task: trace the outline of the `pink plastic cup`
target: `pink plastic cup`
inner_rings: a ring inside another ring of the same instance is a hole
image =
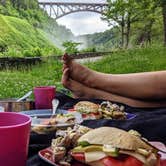
[[[55,97],[56,91],[56,87],[54,86],[38,86],[40,87],[35,87],[34,90],[35,104],[35,108],[38,109],[52,109],[52,101]]]
[[[27,157],[28,153],[28,149],[30,133],[31,120],[29,116],[17,113],[11,112],[0,112],[0,165],[3,166],[25,166],[26,164]]]

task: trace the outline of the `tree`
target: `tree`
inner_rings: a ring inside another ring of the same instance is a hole
[[[113,20],[117,25],[120,29],[121,33],[121,47],[125,47],[127,48],[129,44],[131,31],[131,25],[137,22],[144,22],[144,20],[146,20],[146,24],[144,26],[142,23],[142,27],[144,27],[145,35],[148,41],[151,41],[151,35],[152,27],[155,21],[155,11],[157,7],[155,0],[112,0],[108,0],[109,6],[109,7],[105,15],[108,20],[111,21]]]
[[[13,6],[14,7],[18,9],[23,8],[21,9],[25,9],[32,8],[30,9],[37,7],[38,7],[38,3],[37,0],[10,0]]]
[[[65,47],[65,52],[71,54],[79,53],[78,52],[78,48],[76,47],[82,43],[80,43],[69,41],[65,41],[67,42],[63,42],[62,46]]]
[[[154,0],[154,4],[155,3],[157,7],[161,8],[162,12],[163,22],[163,30],[164,34],[163,32],[164,40],[164,46],[166,46],[166,0]]]
[[[137,1],[135,0],[108,0],[109,5],[108,9],[105,14],[107,19],[110,21],[114,21],[119,28],[120,28],[121,34],[121,47],[128,47],[130,34],[131,30],[131,24],[139,20],[140,20],[140,6],[139,6]]]
[[[5,5],[6,4],[6,0],[0,0],[0,4]]]
[[[160,0],[163,2],[161,3],[162,9],[163,18],[164,32],[164,46],[166,46],[166,0]]]
[[[157,19],[159,19],[159,15],[161,14],[160,10],[157,9],[157,2],[156,4],[155,0],[145,0],[143,1],[144,2],[140,1],[140,4],[144,10],[142,10],[142,14],[143,16],[141,20],[140,21],[140,22],[142,26],[141,28],[142,30],[138,36],[137,40],[137,44],[143,44],[145,42],[151,43],[152,39],[152,28]]]

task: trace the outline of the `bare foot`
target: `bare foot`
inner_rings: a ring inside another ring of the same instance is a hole
[[[66,54],[63,56],[63,60],[64,64],[63,67],[63,71],[67,68],[69,68],[69,73],[71,74],[69,74],[72,79],[76,81],[86,85],[90,87],[93,87],[93,83],[95,78],[96,78],[96,73],[98,73],[94,71],[87,68],[88,67],[83,66],[80,64],[76,62],[70,57]]]
[[[80,84],[80,83],[73,80],[69,77],[69,68],[65,68],[63,72],[62,78],[61,81],[63,86],[68,89],[72,92],[74,98],[93,98],[93,93],[90,92],[92,91],[87,91],[88,89],[88,87],[86,88],[87,87],[82,84]]]

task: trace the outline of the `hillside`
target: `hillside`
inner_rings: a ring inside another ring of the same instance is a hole
[[[43,32],[40,30],[36,28],[36,29],[31,25],[24,19],[20,19],[15,17],[7,16],[0,15],[0,37],[4,44],[11,48],[24,49],[29,49],[32,47],[38,47],[36,46],[45,47],[53,47],[53,46],[49,40],[45,37]]]
[[[32,56],[51,55],[53,54],[58,55],[63,52],[59,49],[62,43],[66,40],[73,36],[70,30],[63,26],[59,26],[54,19],[50,18],[44,10],[40,9],[36,0],[28,1],[26,3],[22,1],[15,2],[11,0],[7,0],[9,1],[0,2],[0,56]]]
[[[112,51],[112,49],[119,46],[120,37],[119,37],[120,35],[118,29],[114,28],[112,28],[112,29],[104,31],[105,32],[99,32],[97,33],[84,35],[78,36],[78,39],[81,41],[86,41],[85,47],[95,47],[97,51]]]

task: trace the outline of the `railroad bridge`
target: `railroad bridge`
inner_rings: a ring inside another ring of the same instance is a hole
[[[52,17],[56,19],[60,18],[71,13],[80,12],[86,11],[99,13],[102,14],[107,9],[108,5],[107,3],[98,3],[92,2],[94,3],[80,2],[69,1],[63,2],[59,2],[56,0],[39,0],[39,3],[40,7],[44,9],[48,13],[50,17]]]

